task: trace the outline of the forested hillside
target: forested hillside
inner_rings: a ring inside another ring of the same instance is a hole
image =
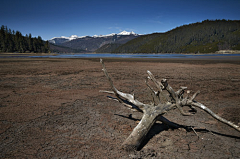
[[[87,51],[85,50],[79,49],[75,49],[71,48],[58,45],[55,45],[51,43],[49,43],[49,45],[51,53],[87,53]]]
[[[101,47],[94,52],[99,53],[110,53],[114,50],[118,48],[120,45],[121,47],[121,44],[115,43],[108,43],[110,44],[106,44]]]
[[[126,43],[122,45],[117,48],[113,48],[110,52],[117,53],[206,53],[215,52],[219,50],[229,49],[236,50],[240,50],[240,20],[205,20],[205,21],[187,25],[184,25],[176,28],[165,33],[157,33],[141,36]],[[108,49],[108,53],[111,46],[103,46]],[[99,48],[100,52],[104,52],[105,50]]]
[[[49,51],[49,45],[48,41],[44,42],[40,36],[36,37],[32,37],[32,35],[31,34],[24,36],[18,31],[12,31],[12,30],[7,28],[7,26],[1,26],[0,33],[0,52],[14,52],[25,53],[29,52],[40,53],[48,53]]]

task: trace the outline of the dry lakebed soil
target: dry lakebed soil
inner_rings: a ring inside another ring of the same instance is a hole
[[[216,120],[200,109],[194,116],[182,116],[177,109],[170,111],[164,116],[171,121],[179,124],[194,127],[196,132],[183,129],[172,129],[158,121],[149,132],[143,145],[139,151],[126,151],[121,149],[121,145],[135,127],[143,114],[139,112],[134,112],[115,101],[107,99],[108,94],[99,92],[99,90],[110,90],[110,86],[103,72],[99,59],[73,59],[27,58],[0,58],[0,158],[124,158],[217,158],[240,158],[240,132]],[[106,58],[104,61],[107,69],[116,87],[123,92],[134,94],[138,100],[146,103],[151,102],[150,92],[145,83],[147,75],[146,71],[150,70],[158,80],[166,78],[175,91],[182,86],[187,86],[191,92],[201,91],[196,100],[210,108],[214,113],[240,126],[240,59],[236,58],[224,60],[202,59],[116,59]]]

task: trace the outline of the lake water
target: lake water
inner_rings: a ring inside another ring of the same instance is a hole
[[[106,54],[102,53],[104,54],[61,54],[53,55],[35,56],[29,56],[32,58],[212,58],[217,58],[217,57],[221,58],[233,56],[240,56],[240,54],[213,54],[195,55],[177,54]]]
[[[37,55],[17,54],[5,54],[4,56],[0,56],[0,58],[206,58],[221,59],[236,57],[240,58],[240,54],[203,54],[199,55],[191,54],[116,54],[104,53],[98,54],[86,53],[82,53],[80,54],[54,54],[46,55],[48,54],[41,55]]]

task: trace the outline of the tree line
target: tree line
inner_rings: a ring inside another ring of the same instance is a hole
[[[141,36],[126,43],[122,45],[117,48],[112,47],[114,48],[110,51],[113,53],[208,53],[215,52],[219,50],[240,50],[240,20],[207,20],[195,23],[181,26],[167,32],[163,33],[155,33]],[[111,45],[103,47],[110,49]],[[102,52],[106,50],[98,49]]]
[[[36,37],[32,37],[32,35],[31,34],[27,34],[24,36],[20,33],[22,32],[12,30],[7,28],[7,26],[2,25],[0,31],[0,52],[10,52],[29,53],[46,53],[50,52],[49,44],[48,41],[44,41],[40,36]]]

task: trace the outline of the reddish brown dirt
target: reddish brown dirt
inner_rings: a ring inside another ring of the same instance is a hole
[[[160,123],[156,123],[149,133],[145,142],[140,151],[128,152],[120,149],[121,145],[141,118],[141,113],[133,112],[117,102],[108,99],[106,94],[98,92],[101,90],[110,90],[98,59],[10,59],[6,58],[0,60],[0,158],[118,158],[240,158],[240,133],[233,129],[217,121],[200,109],[197,114],[191,117],[181,116],[178,110],[171,111],[164,116],[175,123],[195,127],[199,138],[194,133],[176,129],[169,129]],[[167,78],[171,86],[176,90],[181,86],[187,86],[193,93],[200,89],[201,93],[196,99],[204,104],[219,115],[240,125],[240,60],[225,60],[172,60],[166,59],[162,60],[106,59],[105,64],[114,82],[115,86],[124,92],[135,94],[137,99],[143,102],[149,102],[150,97],[145,83],[146,71],[150,70],[158,79]],[[133,119],[128,118],[131,113]]]

